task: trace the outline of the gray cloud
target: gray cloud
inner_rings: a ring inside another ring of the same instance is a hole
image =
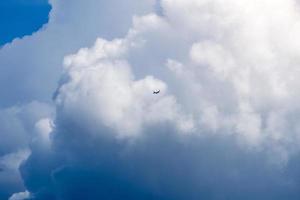
[[[115,139],[113,130],[104,128],[94,133],[87,132],[85,128],[79,127],[66,119],[61,119],[54,136],[54,148],[52,153],[43,153],[39,150],[35,152],[22,168],[27,187],[35,195],[35,199],[122,199],[126,198],[135,199],[197,199],[201,198],[210,199],[239,199],[243,198],[248,199],[295,199],[299,198],[298,181],[298,176],[287,174],[284,168],[272,165],[267,161],[268,155],[261,152],[246,151],[240,147],[235,138],[215,136],[202,137],[198,136],[182,137],[173,128],[166,126],[153,127],[147,131],[134,142]]]
[[[13,193],[24,189],[23,181],[20,175],[19,170],[19,165],[28,157],[30,152],[29,147],[30,141],[37,139],[43,131],[42,128],[38,129],[35,125],[37,121],[43,118],[54,117],[54,112],[52,108],[46,104],[41,103],[37,102],[33,102],[26,105],[20,106],[16,106],[5,109],[0,110],[0,135],[1,139],[0,152],[0,199],[6,199]]]

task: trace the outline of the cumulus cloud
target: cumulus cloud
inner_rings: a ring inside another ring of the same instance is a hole
[[[89,1],[83,8],[82,16],[89,10],[92,19],[101,18],[100,22],[91,22],[97,29],[91,28],[90,33],[80,24],[90,16],[78,21],[77,10],[85,3],[78,0],[70,8],[67,1],[54,2],[49,27],[34,38],[52,38],[55,29],[70,37],[56,56],[51,56],[55,65],[66,54],[61,78],[53,99],[56,107],[55,119],[45,116],[35,121],[34,130],[37,136],[31,146],[31,156],[21,165],[21,172],[26,188],[32,195],[31,199],[198,199],[299,199],[300,178],[298,169],[299,163],[299,114],[298,101],[300,94],[298,76],[300,42],[296,39],[300,29],[299,3],[294,0],[228,1],[214,0],[163,0],[155,2],[147,1],[136,5],[134,1],[125,6],[125,13],[116,11],[124,4],[113,1],[109,3]],[[48,68],[56,75],[48,79],[50,86],[36,93],[42,99],[53,88],[54,80],[60,70]],[[112,27],[114,19],[124,19],[125,26]],[[91,48],[82,48],[96,36],[100,36]],[[107,19],[107,12],[114,10],[113,21]],[[103,13],[93,10],[96,5],[104,6]],[[151,93],[156,89],[162,90],[158,96]],[[67,6],[66,16],[60,13]],[[69,26],[61,28],[64,22]],[[80,48],[77,53],[68,54]],[[132,16],[132,26],[128,24]]]
[[[119,130],[126,131],[124,123],[133,124],[128,121],[135,115],[135,126],[141,123],[137,119],[143,120],[137,113],[147,113],[151,117],[151,111],[145,110],[129,113],[123,110],[140,110],[139,105],[149,101],[135,95],[131,95],[130,80],[134,81],[134,74],[142,80],[136,82],[148,82],[149,87],[141,88],[142,92],[156,88],[146,75],[152,74],[158,79],[167,80],[161,88],[170,87],[170,94],[177,105],[167,102],[162,108],[172,107],[175,116],[186,121],[176,119],[179,123],[187,125],[190,130],[206,128],[208,132],[226,132],[237,135],[246,146],[257,148],[272,147],[285,149],[289,145],[295,145],[285,143],[283,138],[279,143],[277,138],[286,130],[268,131],[275,129],[272,119],[275,114],[277,122],[283,124],[287,115],[297,115],[295,100],[299,94],[297,77],[298,75],[296,53],[292,51],[288,54],[283,53],[283,49],[292,49],[297,47],[297,41],[290,43],[289,38],[283,38],[290,34],[295,34],[300,30],[297,9],[298,4],[294,1],[282,1],[257,3],[245,1],[245,4],[231,1],[227,2],[217,1],[161,1],[164,15],[160,16],[154,13],[134,18],[132,27],[124,39],[117,39],[109,42],[99,38],[92,49],[81,49],[78,54],[66,57],[65,62],[68,76],[64,80],[70,79],[68,83],[62,85],[60,95],[70,92],[72,96],[84,96],[70,91],[67,87],[76,88],[76,92],[83,92],[71,83],[80,82],[86,93],[91,89],[97,92],[98,97],[92,96],[81,102],[96,101],[98,105],[89,107],[102,109],[96,114],[102,115],[101,121],[107,124],[123,124]],[[296,137],[292,140],[297,141],[297,131],[289,130],[288,138]],[[156,51],[162,54],[154,61],[149,55]],[[97,78],[88,77],[89,82],[82,81],[87,74],[91,74]],[[166,111],[152,118],[158,119],[170,111]],[[274,12],[279,8],[283,8],[289,12]],[[173,49],[177,44],[180,48],[176,54]],[[290,120],[289,126],[298,126]],[[286,29],[277,30],[278,26],[286,27]],[[99,80],[99,86],[91,80]],[[70,100],[57,98],[59,102]],[[102,78],[100,73],[96,72],[97,68],[102,71]],[[174,81],[178,83],[172,89]],[[192,11],[187,15],[186,9]],[[277,22],[270,21],[275,17]],[[148,60],[154,66],[149,66]],[[116,89],[121,84],[123,88]],[[178,52],[184,56],[177,56]],[[121,110],[126,118],[122,117]],[[125,75],[113,75],[119,73]],[[118,119],[114,122],[107,122]],[[88,116],[92,116],[91,111]]]
[[[267,143],[276,143],[275,146],[286,145],[274,140],[279,135],[286,135],[289,139],[298,134],[292,131],[298,124],[288,123],[292,128],[283,129],[287,115],[296,115],[298,109],[295,101],[298,97],[299,93],[297,76],[298,56],[299,41],[295,40],[291,41],[289,36],[300,32],[299,22],[298,3],[294,1],[269,1],[257,2],[243,1],[243,3],[234,1],[162,1],[162,3],[166,17],[174,31],[179,30],[183,35],[183,40],[187,35],[191,38],[189,52],[185,59],[171,58],[176,61],[168,65],[171,70],[185,82],[189,83],[188,87],[194,91],[195,96],[190,94],[189,99],[198,99],[199,113],[205,113],[207,108],[214,108],[216,114],[212,128],[220,127],[221,132],[224,132],[224,126],[229,127],[231,132],[239,134],[251,145],[269,145]],[[274,114],[277,116],[277,123],[281,124],[282,131],[268,131],[276,129],[270,121]],[[299,142],[296,136],[294,145]],[[184,69],[184,73],[177,72]]]
[[[38,119],[45,117],[54,117],[54,110],[48,105],[36,101],[22,106],[15,106],[8,108],[0,110],[0,135],[1,139],[0,152],[0,199],[6,199],[13,193],[24,189],[23,182],[19,172],[19,168],[21,163],[26,160],[30,153],[29,146],[31,143],[33,138],[37,138],[37,134],[35,131],[35,124]]]
[[[35,101],[28,104],[21,106],[15,106],[0,110],[0,134],[1,138],[0,156],[4,156],[4,155],[16,152],[20,150],[28,148],[28,145],[31,141],[37,135],[39,131],[35,131],[35,125],[38,120],[48,117],[53,119],[54,113],[54,109],[47,104],[42,103]]]
[[[0,52],[0,63],[3,73],[0,74],[0,85],[1,91],[6,91],[0,102],[0,107],[7,107],[22,102],[28,103],[34,100],[50,103],[52,94],[57,86],[57,82],[61,73],[61,63],[64,56],[71,53],[84,46],[92,44],[97,36],[112,38],[125,34],[130,26],[132,14],[144,14],[152,9],[154,0],[148,0],[142,1],[132,0],[121,2],[116,0],[110,1],[89,0],[85,1],[80,0],[76,0],[71,3],[67,1],[49,0],[52,9],[49,15],[49,22],[37,32],[31,36],[27,36],[21,39],[16,39],[11,43],[4,46]],[[7,84],[12,82],[15,84],[10,84],[10,92],[7,88]]]
[[[78,54],[69,56],[65,58],[65,77],[62,78],[69,81],[58,89],[56,98],[57,108],[64,117],[70,119],[72,118],[80,124],[86,124],[86,127],[93,127],[96,129],[104,125],[117,130],[121,137],[138,133],[143,131],[142,126],[150,126],[159,123],[165,123],[173,121],[177,122],[179,128],[186,129],[193,128],[193,122],[186,122],[184,114],[180,112],[179,104],[177,105],[175,97],[167,94],[167,87],[165,83],[151,76],[138,80],[135,79],[129,63],[125,58],[128,48],[136,44],[129,40],[115,40],[110,42],[100,39],[98,39],[94,47],[90,49],[81,49]],[[158,96],[154,96],[151,92],[159,88],[162,93]],[[93,123],[98,122],[98,125]]]
[[[46,149],[50,146],[49,131],[52,127],[52,120],[54,113],[54,108],[51,99],[54,90],[57,86],[57,81],[61,73],[61,63],[64,56],[74,51],[83,46],[94,42],[96,36],[114,37],[126,32],[131,22],[131,13],[135,12],[141,14],[152,8],[152,0],[137,3],[133,1],[122,2],[120,7],[114,8],[118,1],[111,1],[107,2],[95,0],[85,1],[72,1],[72,5],[67,2],[52,0],[48,2],[52,5],[49,22],[45,25],[37,32],[31,36],[27,36],[21,39],[16,39],[11,43],[1,47],[0,54],[0,63],[1,67],[0,80],[0,87],[3,95],[0,100],[0,134],[1,138],[0,153],[1,157],[15,153],[28,148],[33,143],[32,148],[39,146]],[[16,178],[12,185],[5,177],[9,176],[1,167],[0,199],[7,199],[9,194],[17,191],[24,190],[22,182],[18,176],[11,176],[11,179]],[[100,13],[110,17],[114,15],[111,19],[123,25],[115,27],[107,17],[96,17]],[[25,3],[39,3],[36,1],[29,1]],[[15,174],[19,174],[17,168]]]
[[[0,169],[1,167],[0,176],[0,185],[1,187],[0,192],[0,196],[2,199],[6,199],[10,196],[9,195],[20,190],[24,189],[24,187],[22,183],[22,179],[19,172],[19,167],[22,162],[26,159],[28,158],[29,154],[30,153],[28,149],[23,149],[13,153],[7,154],[3,156],[0,156]]]

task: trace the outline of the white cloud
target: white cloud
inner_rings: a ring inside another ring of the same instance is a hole
[[[35,145],[39,144],[49,148],[48,135],[49,127],[46,121],[38,121],[44,118],[52,118],[54,114],[53,110],[55,109],[52,102],[52,95],[62,70],[61,65],[64,56],[73,52],[81,47],[92,43],[99,36],[111,38],[121,35],[127,31],[131,24],[131,19],[133,14],[143,14],[153,9],[153,0],[138,1],[132,0],[121,2],[117,0],[108,1],[90,0],[85,1],[79,0],[75,0],[71,2],[65,1],[49,0],[52,8],[49,18],[49,23],[45,25],[38,31],[30,36],[26,36],[21,39],[17,38],[11,43],[0,48],[0,64],[1,68],[0,79],[0,89],[2,93],[0,101],[0,134],[1,138],[0,153],[0,157],[27,148],[30,143]],[[18,177],[12,176],[10,178],[8,173],[2,173],[0,183],[0,196],[7,193],[22,189],[23,183]]]
[[[297,133],[290,133],[285,135],[280,132],[293,131],[284,129],[275,131],[272,115],[284,111],[284,116],[277,116],[277,121],[298,113],[296,99],[300,98],[299,82],[297,78],[300,74],[297,67],[300,62],[297,58],[300,46],[298,41],[290,41],[289,36],[297,34],[300,30],[300,16],[297,11],[298,4],[294,1],[285,1],[281,0],[271,1],[265,0],[259,3],[255,1],[243,1],[243,3],[234,1],[198,1],[162,0],[161,5],[164,14],[160,17],[154,13],[134,17],[132,26],[124,38],[110,41],[98,39],[94,47],[81,49],[78,53],[65,58],[65,74],[63,79],[68,81],[61,85],[57,100],[59,108],[66,112],[70,118],[76,118],[73,112],[83,113],[80,118],[81,124],[84,118],[90,122],[101,121],[105,126],[114,127],[120,132],[135,133],[142,131],[142,127],[149,123],[158,123],[162,121],[170,121],[188,132],[215,132],[235,135],[252,148],[269,148],[275,141],[282,140],[284,144],[282,148],[286,148],[286,137],[294,137],[293,145],[298,144]],[[159,98],[153,97],[150,91],[160,87],[164,94]],[[150,56],[159,51],[158,60]],[[290,121],[288,126],[298,126]],[[279,25],[284,28],[278,30]],[[280,8],[280,12],[274,11]]]
[[[60,63],[64,56],[83,46],[88,46],[96,37],[100,36],[91,48],[82,48],[77,53],[65,56],[63,74],[55,98],[57,112],[55,126],[51,126],[49,116],[43,116],[42,120],[32,123],[41,140],[49,141],[49,132],[53,133],[51,140],[53,149],[49,148],[45,152],[35,146],[34,152],[24,167],[25,174],[33,175],[25,178],[36,191],[52,186],[78,175],[71,170],[70,177],[59,176],[70,168],[97,168],[102,173],[107,171],[111,172],[113,178],[120,176],[134,185],[142,185],[147,189],[160,194],[160,190],[177,197],[199,195],[199,190],[207,187],[216,193],[237,194],[250,188],[255,198],[263,187],[272,187],[273,191],[283,185],[290,189],[290,180],[277,168],[265,163],[266,157],[274,163],[284,166],[289,164],[289,158],[298,153],[300,140],[299,127],[300,72],[298,68],[300,61],[300,42],[298,38],[300,27],[299,3],[294,0],[226,0],[161,0],[161,15],[152,12],[153,1],[144,1],[140,5],[136,1],[124,2],[112,1],[105,3],[101,1],[80,1],[70,4],[66,1],[52,1],[54,8],[51,14],[50,22],[45,29],[34,36],[14,43],[5,47],[0,54],[0,65],[5,66],[13,52],[31,51],[30,55],[19,53],[22,59],[17,59],[32,67],[30,76],[25,75],[19,83],[25,83],[26,87],[18,85],[13,91],[22,91],[31,98],[48,99],[60,71]],[[35,171],[41,172],[45,176],[41,185],[34,185]],[[134,144],[126,144],[128,138],[143,138]],[[220,175],[222,182],[214,183],[214,174]],[[36,87],[41,80],[48,81],[40,88]],[[151,93],[156,89],[162,90],[158,96]],[[14,102],[18,97],[11,96],[7,101]],[[180,182],[187,179],[187,189]],[[241,143],[239,148],[235,146],[236,138]],[[180,190],[171,192],[163,187]],[[137,171],[138,178],[130,174]],[[134,15],[132,26],[130,19]],[[221,188],[214,189],[215,184]],[[107,133],[109,137],[101,137]],[[296,185],[300,182],[295,178]],[[132,181],[129,177],[137,178]]]
[[[0,156],[8,153],[12,153],[17,151],[23,149],[27,148],[31,140],[35,135],[34,128],[35,123],[42,118],[49,117],[54,117],[54,109],[47,104],[35,101],[28,104],[10,107],[4,109],[0,109],[0,135],[1,137]]]
[[[263,145],[274,142],[271,135],[278,139],[279,134],[282,142],[291,137],[295,138],[291,145],[298,144],[297,133],[288,128],[276,129],[270,121],[274,113],[278,113],[277,119],[279,124],[288,123],[289,127],[298,126],[291,120],[287,123],[286,118],[300,112],[295,99],[298,99],[300,94],[298,76],[299,55],[300,41],[295,37],[290,36],[299,34],[300,28],[300,16],[298,12],[299,7],[298,2],[281,0],[271,1],[267,0],[263,1],[198,1],[162,0],[165,16],[171,28],[183,39],[190,37],[188,41],[190,48],[189,55],[184,59],[170,58],[181,64],[171,68],[186,86],[183,88],[195,91],[178,99],[197,99],[194,104],[201,114],[200,118],[214,130],[218,127],[222,127],[219,131],[227,132],[225,127],[232,127],[231,131],[243,136],[252,145]],[[213,108],[213,114],[207,114],[207,106]],[[242,109],[246,105],[247,109]]]
[[[57,81],[61,73],[61,63],[65,55],[71,53],[84,46],[92,44],[96,38],[100,36],[109,39],[123,35],[129,28],[132,22],[132,16],[135,14],[144,14],[154,9],[153,5],[155,0],[145,0],[141,1],[135,0],[122,1],[114,0],[109,1],[89,0],[85,1],[79,0],[75,0],[71,3],[67,1],[49,0],[52,9],[49,15],[49,22],[38,31],[31,36],[27,36],[21,39],[16,39],[11,43],[4,46],[0,51],[0,64],[4,73],[0,73],[0,85],[1,91],[7,91],[8,85],[11,91],[2,96],[0,103],[0,107],[8,107],[18,103],[27,103],[35,100],[43,102],[51,102],[51,95],[57,86]]]
[[[53,129],[54,125],[52,119],[48,118],[43,118],[36,122],[35,126],[35,130],[36,134],[34,138],[33,137],[33,141],[37,142],[37,143],[41,144],[45,147],[47,146],[48,148],[51,144],[51,137],[50,135]]]
[[[27,150],[21,150],[15,153],[7,154],[1,157],[0,158],[0,167],[1,165],[4,169],[5,170],[13,170],[17,172],[18,172],[18,169],[22,161],[24,161],[28,157],[30,153],[29,150],[25,149]]]
[[[30,197],[30,193],[27,191],[24,192],[16,193],[12,195],[9,199],[10,200],[25,200]]]
[[[129,35],[130,39],[116,40],[110,42],[102,39],[98,39],[94,47],[90,49],[82,49],[76,54],[65,57],[65,75],[64,79],[69,80],[59,88],[56,100],[58,108],[61,114],[67,118],[71,118],[80,123],[95,127],[93,123],[97,122],[100,127],[104,125],[112,128],[116,128],[120,137],[128,135],[136,134],[143,131],[142,127],[157,123],[177,121],[180,129],[188,130],[194,126],[191,121],[187,122],[174,97],[168,94],[166,84],[150,75],[140,80],[136,80],[126,57],[129,48],[135,48],[131,40],[132,35]],[[159,95],[153,95],[152,92],[158,89],[162,90]]]

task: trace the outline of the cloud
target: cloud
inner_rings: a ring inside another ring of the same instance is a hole
[[[42,103],[34,101],[28,104],[21,106],[16,106],[0,110],[0,135],[2,139],[2,144],[0,148],[0,156],[18,151],[27,148],[31,140],[35,135],[34,129],[35,124],[39,119],[47,117],[54,117],[54,111],[52,107],[47,104]]]
[[[299,41],[295,40],[291,41],[289,35],[297,34],[300,30],[299,24],[298,3],[294,1],[264,1],[260,3],[246,1],[242,3],[233,1],[184,1],[162,1],[165,15],[174,31],[179,30],[182,41],[186,36],[190,37],[188,55],[183,60],[172,56],[173,63],[168,65],[172,72],[184,82],[190,90],[195,91],[190,94],[184,95],[183,99],[197,99],[198,103],[189,102],[198,106],[198,113],[206,113],[206,109],[213,108],[215,113],[212,130],[219,128],[223,133],[225,129],[230,128],[230,132],[239,134],[250,145],[269,146],[270,143],[276,143],[275,148],[284,144],[278,144],[278,134],[292,138],[297,131],[291,134],[297,125],[290,121],[286,124],[286,117],[296,115],[298,109],[294,100],[298,98],[299,92],[298,86],[297,51]],[[275,114],[277,123],[281,125],[280,130],[271,122]],[[289,126],[294,128],[287,128],[282,126]],[[295,145],[298,139],[294,138]],[[184,71],[182,74],[179,70]]]
[[[124,4],[113,1],[107,3],[90,1],[86,3],[77,1],[69,7],[66,1],[52,1],[53,9],[48,27],[43,34],[49,34],[52,42],[58,35],[52,35],[56,29],[70,38],[58,37],[53,46],[64,45],[53,58],[56,69],[50,69],[43,56],[38,56],[46,70],[36,73],[33,77],[44,78],[48,69],[53,73],[53,77],[46,78],[50,85],[46,84],[34,93],[42,99],[52,91],[55,78],[59,73],[59,61],[65,54],[63,72],[54,96],[56,114],[52,124],[51,117],[45,116],[36,120],[35,129],[38,135],[31,145],[31,155],[21,166],[21,173],[27,190],[33,195],[31,199],[244,199],[299,199],[299,135],[299,115],[298,100],[300,92],[298,86],[299,42],[296,37],[300,29],[299,5],[297,1],[289,0],[238,1],[204,0],[160,0],[156,6],[160,11],[156,14],[154,2],[148,1],[137,7],[133,0],[123,9],[127,12],[117,12]],[[89,43],[98,35],[99,37],[91,48],[81,48]],[[115,27],[115,19],[124,21],[125,26]],[[151,94],[154,89],[162,89],[159,95]],[[116,16],[112,17],[106,13],[113,10]],[[82,12],[78,20],[78,10],[82,5]],[[103,13],[95,9],[102,5]],[[62,8],[66,8],[66,14],[62,15]],[[21,89],[31,98],[28,91]],[[80,48],[79,52],[69,54]]]
[[[50,15],[49,23],[45,25],[38,31],[31,36],[27,36],[21,39],[16,39],[11,43],[1,47],[0,54],[0,62],[2,74],[0,72],[0,87],[3,94],[0,103],[0,134],[1,138],[0,153],[0,157],[15,153],[23,149],[27,149],[32,142],[36,146],[46,149],[51,145],[48,136],[55,109],[51,100],[53,92],[57,86],[57,81],[61,73],[61,63],[65,55],[70,53],[85,45],[92,43],[97,36],[114,37],[125,32],[131,24],[131,12],[142,13],[151,8],[150,1],[146,1],[137,4],[133,1],[123,2],[121,7],[112,8],[119,1],[112,1],[108,2],[91,0],[89,1],[73,1],[71,6],[66,2],[53,0],[49,2],[52,7]],[[23,184],[19,176],[11,176],[14,180],[11,185],[5,177],[9,176],[6,171],[1,169],[0,199],[7,199],[9,194],[17,191],[24,190]],[[104,15],[113,15],[110,13],[115,13],[113,19],[119,22],[122,21],[122,26],[115,26],[105,18],[94,18],[102,10]],[[38,3],[38,1],[33,1],[30,3]],[[79,20],[74,20],[74,16]],[[81,15],[77,15],[80,11]]]
[[[13,193],[24,189],[23,181],[20,175],[19,170],[20,164],[25,160],[26,160],[30,153],[29,146],[31,143],[33,138],[36,138],[39,131],[35,131],[35,124],[40,118],[47,117],[54,117],[54,112],[51,107],[46,104],[38,102],[32,102],[22,106],[16,106],[0,110],[0,135],[1,139],[0,152],[0,199],[6,199]]]
[[[27,191],[23,192],[22,192],[14,194],[8,199],[10,200],[24,200],[29,198],[30,197],[30,193]]]
[[[177,105],[175,97],[167,94],[167,87],[165,83],[157,79],[152,76],[148,76],[140,80],[135,80],[130,65],[124,57],[127,52],[126,50],[135,44],[129,40],[115,40],[110,42],[100,39],[98,39],[94,47],[90,49],[81,49],[77,54],[69,56],[65,58],[65,76],[61,79],[69,80],[58,89],[55,100],[57,104],[57,108],[63,117],[69,119],[73,119],[79,123],[89,127],[101,128],[101,126],[105,126],[116,129],[120,137],[139,133],[143,132],[142,127],[160,123],[164,123],[174,121],[178,122],[179,126],[183,128],[190,128],[183,125],[190,123],[184,121],[184,113],[180,113],[179,105]],[[158,96],[154,96],[151,92],[159,88],[163,92]],[[93,124],[98,120],[98,127]],[[79,112],[81,116],[78,118]]]
[[[0,176],[0,187],[1,185],[0,193],[0,197],[3,199],[7,199],[10,195],[11,194],[20,190],[24,189],[24,187],[22,183],[22,179],[20,175],[19,168],[20,164],[26,159],[27,159],[30,153],[28,149],[22,149],[24,150],[19,150],[18,152],[7,154],[3,156],[0,156],[0,169],[1,167]]]
[[[26,159],[29,155],[29,152],[25,150],[10,154],[8,154],[2,157],[1,158],[0,163],[3,167],[4,169],[13,170],[17,170],[21,162]]]
[[[1,91],[6,91],[0,102],[0,107],[8,107],[21,102],[29,103],[34,100],[51,103],[51,97],[53,92],[57,86],[57,82],[61,73],[61,63],[65,55],[71,53],[84,46],[92,44],[96,37],[114,38],[123,34],[130,28],[132,14],[142,14],[152,9],[152,0],[146,0],[142,2],[134,0],[124,2],[120,2],[116,0],[110,1],[87,0],[89,1],[74,0],[71,4],[67,1],[62,1],[52,0],[48,2],[51,4],[52,9],[49,15],[49,22],[37,32],[31,36],[27,36],[21,39],[16,39],[11,43],[4,46],[0,52],[0,64],[4,73],[0,75],[1,87]],[[7,89],[7,85],[12,82],[15,84],[10,84],[10,90]],[[98,16],[101,12],[101,17]]]

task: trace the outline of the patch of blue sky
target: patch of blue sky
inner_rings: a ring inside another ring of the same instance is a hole
[[[0,46],[1,46],[12,41],[16,38],[22,38],[23,36],[30,35],[40,29],[44,24],[48,22],[48,17],[51,7],[47,0],[2,0],[0,3]]]

